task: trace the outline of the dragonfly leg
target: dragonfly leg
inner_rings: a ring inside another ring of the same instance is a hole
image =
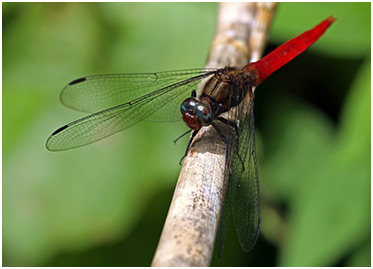
[[[187,134],[191,132],[192,130],[193,129],[189,129],[189,130],[182,134],[172,142],[174,142],[175,145],[176,143],[176,142]]]
[[[213,122],[211,125],[213,126],[221,138],[227,147],[228,144],[228,141],[221,130],[219,129],[217,125]],[[226,158],[226,163],[228,163],[228,157],[229,155],[227,151]]]
[[[221,121],[223,123],[227,124],[227,125],[232,127],[235,130],[236,134],[236,139],[238,139],[239,138],[238,127],[236,123],[232,121],[226,119],[222,117],[218,117],[217,120]]]
[[[222,117],[219,117],[216,119],[224,123],[233,128],[236,134],[236,139],[238,142],[239,137],[238,127],[236,123],[232,121],[226,119]],[[236,152],[238,157],[239,157],[242,167],[243,170],[245,170],[244,167],[244,162],[241,157],[239,153],[238,143],[237,141],[236,146]]]
[[[191,97],[196,98],[196,90],[192,90]]]
[[[226,138],[223,133],[213,121],[212,125],[218,133],[221,138],[226,145],[227,145],[228,142]]]
[[[197,134],[199,130],[194,130],[190,139],[187,146],[184,156],[180,159],[179,164],[180,166],[183,160],[187,155],[189,151],[191,144],[194,138]],[[187,133],[191,131],[191,130],[187,132],[182,135],[183,136]]]

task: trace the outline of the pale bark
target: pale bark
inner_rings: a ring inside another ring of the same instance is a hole
[[[187,156],[184,161],[160,240],[151,266],[209,266],[212,257],[222,206],[227,180],[225,176],[230,174],[225,169],[226,152],[224,143],[217,133],[215,129],[210,126],[201,129],[195,138]],[[256,61],[261,57],[267,37],[268,32],[274,13],[276,4],[272,3],[220,3],[216,35],[210,49],[208,60],[206,67],[219,67],[232,66],[241,67],[252,61]]]

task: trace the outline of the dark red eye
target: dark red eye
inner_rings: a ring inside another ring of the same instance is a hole
[[[197,116],[194,112],[193,110],[187,110],[183,115],[183,119],[186,124],[192,129],[194,130],[198,130],[202,128],[202,126],[199,122],[199,120]]]

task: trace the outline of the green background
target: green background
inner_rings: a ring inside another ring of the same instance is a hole
[[[96,74],[134,72],[148,72],[203,67],[214,35],[217,7],[214,3],[3,3],[3,207],[3,266],[149,266],[161,232],[180,167],[177,162],[183,154],[188,139],[184,139],[175,146],[172,141],[187,129],[184,123],[141,123],[121,133],[94,144],[67,152],[51,153],[45,149],[45,140],[57,128],[84,115],[61,106],[58,97],[61,89],[69,82],[79,77]],[[320,40],[305,53],[278,71],[257,88],[255,103],[257,147],[262,198],[262,231],[255,249],[248,254],[241,251],[233,226],[228,233],[222,259],[214,258],[211,265],[219,266],[370,266],[371,240],[370,233],[371,207],[370,177],[371,137],[371,76],[371,28],[370,3],[281,3],[274,18],[266,54],[276,46],[314,26],[329,15],[337,16],[337,20]]]

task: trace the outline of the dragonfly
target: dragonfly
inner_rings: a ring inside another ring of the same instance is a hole
[[[242,68],[230,67],[211,69],[194,69],[153,73],[113,74],[82,77],[71,82],[61,91],[60,100],[66,106],[76,110],[93,113],[60,127],[49,136],[46,143],[47,149],[51,151],[61,151],[75,148],[90,144],[124,130],[144,120],[151,121],[174,121],[183,120],[192,132],[186,153],[191,146],[191,142],[200,129],[212,125],[226,144],[226,170],[230,173],[227,193],[224,201],[222,218],[219,225],[219,250],[225,235],[228,212],[232,211],[238,237],[242,249],[247,252],[253,248],[258,238],[261,226],[259,180],[255,143],[254,108],[254,94],[253,89],[274,72],[303,52],[321,37],[336,18],[330,16],[313,28],[283,44],[258,61],[250,63]],[[203,89],[197,97],[197,86],[203,84]]]

